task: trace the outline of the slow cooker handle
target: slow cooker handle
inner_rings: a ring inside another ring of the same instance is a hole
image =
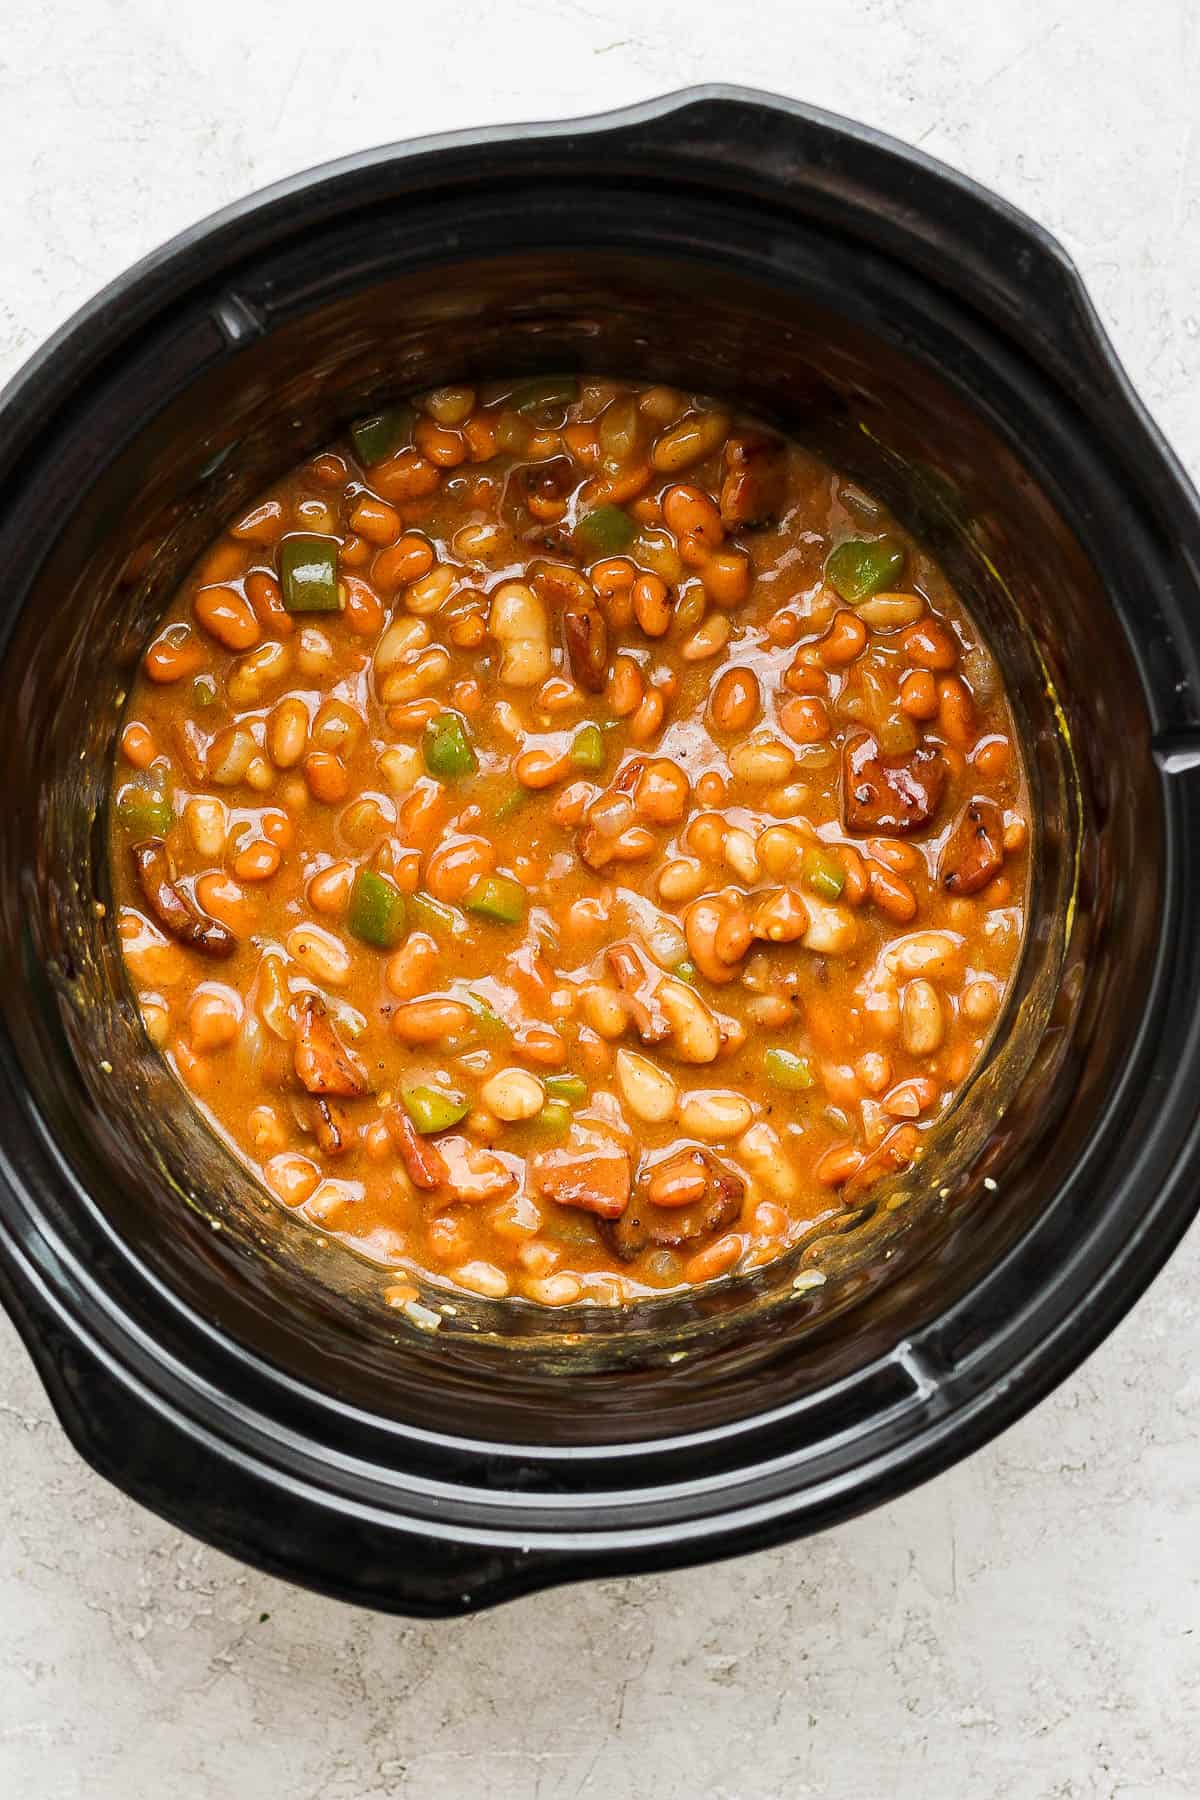
[[[1050,354],[1060,378],[1081,396],[1096,400],[1096,385],[1127,404],[1132,391],[1112,352],[1080,275],[1059,240],[1009,203],[924,152],[854,121],[768,93],[716,84],[677,93],[627,113],[612,130],[649,174],[666,159],[689,165],[708,187],[740,190],[751,203],[769,202],[861,238],[871,246],[917,264],[931,280],[983,307],[1020,345],[1037,340],[1040,355]]]
[[[279,1578],[373,1608],[418,1617],[446,1617],[473,1612],[580,1572],[549,1557],[415,1534],[325,1501],[299,1486],[254,1467],[140,1389],[64,1327],[25,1259],[10,1258],[11,1248],[0,1235],[0,1301],[26,1346],[56,1415],[74,1448],[97,1474],[173,1526]]]

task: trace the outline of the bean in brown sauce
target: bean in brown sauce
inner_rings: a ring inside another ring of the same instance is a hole
[[[1029,806],[1014,721],[985,647],[939,569],[890,517],[803,449],[696,396],[592,378],[440,388],[389,445],[387,419],[314,457],[247,508],[197,564],[148,649],[120,739],[110,840],[125,958],[150,1033],[196,1101],[281,1202],[391,1270],[498,1298],[610,1304],[764,1263],[889,1174],[912,1165],[984,1050],[1017,962],[1024,921]]]

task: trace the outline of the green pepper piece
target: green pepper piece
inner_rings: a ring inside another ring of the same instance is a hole
[[[443,1131],[459,1122],[470,1109],[470,1104],[459,1095],[423,1085],[402,1090],[401,1099],[416,1130],[425,1136]]]
[[[517,788],[509,792],[498,802],[492,816],[495,822],[503,822],[511,817],[523,807],[529,797],[528,790]]]
[[[132,833],[142,836],[165,837],[173,825],[175,816],[171,794],[163,786],[148,780],[129,783],[119,791],[117,802],[117,812],[122,825]]]
[[[393,949],[404,934],[406,927],[406,906],[404,894],[392,880],[377,871],[364,868],[358,871],[351,892],[347,920],[349,931],[362,941],[382,949]]]
[[[342,604],[337,576],[338,540],[324,535],[300,533],[286,536],[279,545],[279,568],[283,606],[291,613],[338,612]]]
[[[597,557],[606,557],[625,552],[636,533],[636,526],[626,511],[620,506],[609,504],[596,508],[582,516],[575,525],[574,536],[576,544],[583,553]]]
[[[845,882],[845,872],[840,860],[829,851],[816,847],[809,847],[804,852],[802,866],[803,877],[813,893],[828,901],[835,901],[840,898]]]
[[[602,732],[597,724],[587,724],[578,731],[573,741],[569,755],[570,761],[574,766],[594,772],[601,770],[605,760],[605,749]]]
[[[905,547],[894,537],[885,535],[875,539],[846,539],[830,553],[825,566],[825,575],[841,598],[851,604],[859,603],[882,589],[890,587],[900,576],[905,560]]]
[[[451,936],[462,936],[468,929],[468,924],[460,911],[435,899],[421,890],[409,896],[408,904],[416,923],[427,930],[448,932]]]
[[[780,1089],[796,1092],[808,1090],[814,1086],[815,1078],[809,1058],[782,1048],[772,1047],[766,1051],[763,1061],[765,1077]]]
[[[535,379],[519,384],[510,395],[509,404],[520,413],[530,413],[549,406],[566,407],[578,400],[578,381],[572,377],[546,377]]]
[[[516,411],[506,407],[498,416],[496,424],[496,445],[499,452],[519,457],[525,452],[533,435],[534,427]]]
[[[696,965],[689,959],[683,959],[673,966],[672,972],[675,977],[689,984],[694,983],[697,975]]]
[[[494,1037],[507,1036],[510,1029],[481,996],[472,991],[463,996],[463,1002],[473,1014],[482,1035]]]
[[[585,1081],[577,1075],[570,1073],[548,1075],[542,1078],[542,1084],[546,1093],[552,1100],[572,1105],[578,1105],[587,1098],[589,1090]]]
[[[193,707],[203,709],[213,705],[217,698],[217,689],[215,681],[211,675],[204,674],[194,677],[191,689],[191,698]]]
[[[534,1126],[538,1131],[554,1135],[563,1135],[569,1130],[572,1122],[572,1112],[570,1106],[559,1100],[550,1100],[543,1105],[532,1121]]]
[[[505,924],[517,924],[524,918],[526,907],[526,894],[520,883],[504,875],[478,877],[464,897],[465,909],[480,917]]]
[[[404,403],[357,421],[351,427],[351,436],[357,458],[365,468],[381,462],[401,448],[411,446],[416,414],[412,405]]]
[[[474,774],[478,769],[478,762],[468,736],[465,722],[459,713],[451,711],[442,711],[425,725],[422,742],[424,761],[429,773],[441,779],[452,780]]]

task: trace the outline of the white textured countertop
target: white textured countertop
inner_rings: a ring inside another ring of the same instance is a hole
[[[1200,1447],[1200,1242],[1194,1233],[1132,1317],[1051,1401],[969,1462],[898,1503],[816,1540],[710,1569],[562,1591],[460,1622],[424,1626],[356,1612],[246,1571],[146,1515],[92,1475],[68,1448],[14,1333],[0,1317],[0,1794],[12,1800],[216,1800],[282,1794],[289,1800],[701,1800],[1193,1800],[1200,1791]],[[1200,140],[1200,19],[1187,0],[1137,9],[1108,0],[822,0],[657,0],[439,0],[435,6],[213,0],[192,9],[149,0],[50,0],[7,11],[1,40],[0,379],[96,288],[149,248],[218,205],[297,168],[393,137],[473,124],[593,111],[703,80],[732,80],[784,91],[885,127],[990,184],[1055,230],[1077,259],[1131,374],[1194,473],[1200,470]]]

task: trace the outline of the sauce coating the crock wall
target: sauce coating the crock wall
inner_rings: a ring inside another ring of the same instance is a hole
[[[184,586],[143,660],[120,741],[110,831],[124,955],[148,1031],[192,1096],[283,1205],[382,1264],[389,1299],[411,1302],[414,1275],[493,1297],[610,1304],[756,1267],[911,1163],[981,1055],[1016,965],[1024,923],[1028,805],[1018,744],[996,666],[941,572],[875,501],[799,448],[699,396],[573,377],[439,390],[369,421],[281,481],[214,543]]]

